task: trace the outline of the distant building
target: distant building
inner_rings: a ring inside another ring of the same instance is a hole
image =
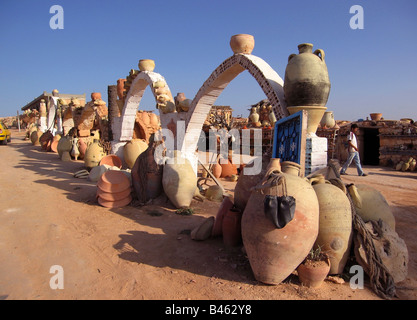
[[[47,93],[45,90],[42,94],[21,108],[22,111],[31,110],[35,110],[39,111],[40,102],[43,98],[47,103],[49,101],[49,97],[52,97],[52,93]],[[86,94],[81,94],[83,95],[77,94],[66,94],[58,93],[59,98],[60,98],[64,100],[71,100],[71,98],[78,99],[80,103],[81,106],[84,106],[86,102]]]

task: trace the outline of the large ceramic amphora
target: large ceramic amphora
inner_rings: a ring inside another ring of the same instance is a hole
[[[64,152],[70,152],[72,148],[72,138],[68,136],[64,136],[59,139],[57,147],[57,151],[60,158],[62,159],[62,156]]]
[[[173,156],[166,159],[163,171],[162,183],[164,191],[167,196],[176,208],[188,208],[190,205],[195,193],[197,186],[197,177],[189,160],[182,156],[180,151],[175,150]]]
[[[123,149],[123,153],[124,159],[127,165],[130,169],[132,169],[137,159],[140,155],[142,153],[148,148],[148,145],[144,139],[132,139],[132,140],[126,143]]]
[[[98,166],[102,158],[106,155],[103,148],[100,144],[98,139],[94,139],[92,143],[88,146],[84,156],[84,163],[86,168],[89,169]]]
[[[318,49],[313,52],[312,53],[313,45],[308,43],[303,43],[298,46],[299,54],[291,54],[288,59],[288,62],[285,73],[284,88],[285,97],[288,106],[325,106],[329,97],[330,87],[330,82],[327,67],[324,59],[325,55],[323,50]]]
[[[350,201],[344,192],[338,187],[329,183],[317,183],[312,185],[317,195],[319,206],[319,231],[315,246],[316,247],[320,246],[322,251],[326,252],[330,259],[330,274],[341,274],[349,257],[352,240],[352,217]]]
[[[157,198],[163,191],[162,182],[163,166],[157,162],[154,155],[157,147],[156,143],[150,142],[149,146],[144,152],[140,154],[135,163],[131,171],[132,176],[132,180],[133,186],[138,198],[142,203],[146,203],[148,200]]]
[[[368,185],[360,184],[355,184],[357,185],[352,185],[348,188],[349,192],[352,197],[353,202],[355,206],[356,212],[365,222],[372,220],[378,221],[380,219],[390,226],[392,230],[395,230],[395,218],[388,203],[383,195],[376,189]]]
[[[272,171],[268,170],[267,176],[253,189],[242,217],[242,238],[255,278],[259,281],[269,284],[279,284],[290,275],[305,258],[313,246],[318,234],[319,224],[319,206],[316,194],[310,183],[305,179],[294,175],[283,173],[278,170]],[[265,187],[278,176],[284,177],[278,181],[285,181],[286,195],[295,198],[295,211],[292,218],[283,227],[279,228],[265,215],[265,199],[270,195],[282,194],[280,185]]]

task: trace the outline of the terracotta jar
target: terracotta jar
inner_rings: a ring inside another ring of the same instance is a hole
[[[78,138],[74,137],[72,140],[72,148],[70,153],[72,157],[76,160],[78,160],[78,155],[79,157],[80,152],[78,148]]]
[[[40,146],[40,142],[39,140],[43,133],[41,130],[37,129],[37,130],[32,132],[30,137],[31,141],[34,146]]]
[[[307,287],[316,288],[320,287],[327,276],[329,272],[330,268],[330,261],[331,260],[327,259],[323,261],[307,261],[299,265],[297,269],[298,276],[302,284]]]
[[[127,165],[130,169],[133,168],[134,164],[135,164],[136,160],[142,152],[143,152],[148,148],[148,144],[142,139],[132,139],[132,140],[126,143],[124,147],[123,152],[124,159]]]
[[[298,46],[299,54],[291,54],[288,59],[288,63],[285,71],[284,90],[286,100],[288,106],[319,106],[324,107],[326,104],[329,96],[330,88],[330,82],[327,67],[324,59],[325,55],[323,50],[318,49],[312,52],[313,45],[308,43],[303,43]]]
[[[254,124],[258,122],[259,122],[259,117],[260,117],[258,113],[256,111],[255,109],[255,111],[251,113],[249,117],[250,121]]]
[[[142,153],[138,157],[131,171],[132,177],[132,183],[138,199],[143,203],[146,203],[148,200],[157,198],[163,191],[162,180],[163,166],[157,163],[154,158],[155,150],[157,146],[152,144]]]
[[[101,97],[101,93],[97,92],[93,92],[92,94],[91,92],[91,97],[92,101],[99,100],[101,100],[102,96]]]
[[[365,222],[372,220],[379,221],[377,220],[381,219],[390,226],[392,230],[395,230],[395,218],[388,203],[380,191],[368,185],[360,184],[356,184],[348,188],[349,192],[352,195],[352,199],[355,206],[356,212]],[[356,192],[352,192],[355,190],[356,188]]]
[[[318,234],[319,226],[319,206],[316,194],[312,186],[304,179],[297,176],[285,173],[280,173],[285,180],[287,195],[295,198],[296,203],[294,217],[282,228],[277,228],[273,222],[267,218],[264,212],[264,201],[266,195],[283,195],[281,185],[268,187],[272,181],[266,176],[264,181],[257,184],[246,205],[242,218],[242,238],[254,276],[259,281],[269,284],[279,284],[292,273],[307,255],[313,246]]]
[[[220,177],[224,178],[232,176],[237,174],[237,167],[232,162],[230,158],[229,160],[228,158],[227,163],[222,163],[222,161],[220,161],[220,165],[222,168]]]
[[[167,159],[164,166],[163,171],[162,183],[164,191],[167,196],[176,208],[188,208],[190,205],[195,193],[197,186],[197,177],[189,160],[181,156],[181,152],[176,150],[173,157]]]
[[[334,116],[332,111],[326,111],[323,116],[320,122],[321,127],[324,128],[332,128],[334,127],[336,122],[335,121]]]
[[[154,113],[149,113],[150,123],[151,126],[155,128],[159,127],[159,120],[158,116]]]
[[[79,158],[82,159],[84,159],[85,154],[87,149],[87,145],[83,138],[79,138],[78,141],[78,148],[80,152]]]
[[[70,137],[68,136],[64,136],[58,141],[57,150],[58,154],[61,159],[62,159],[62,154],[65,152],[70,152],[72,148],[72,142]]]
[[[230,197],[225,196],[227,197],[224,197],[222,202],[216,215],[212,231],[212,237],[217,237],[222,235],[223,221],[224,217],[233,206],[233,203]]]
[[[377,121],[381,120],[382,116],[382,113],[371,113],[370,115],[372,120]]]
[[[52,139],[53,141],[53,136],[51,132],[48,130],[41,135],[39,139],[39,142],[41,146],[42,150],[46,151],[50,151],[51,143]]]
[[[125,92],[124,84],[126,80],[125,78],[121,78],[117,80],[117,94],[120,100],[123,100],[124,98],[124,90]]]
[[[300,174],[301,167],[300,164],[290,161],[284,161],[281,163],[282,171],[282,172],[293,175],[297,176],[301,175]]]
[[[254,38],[252,35],[246,34],[238,34],[232,36],[230,42],[230,46],[234,54],[251,54],[254,48],[255,43]]]
[[[281,168],[276,166],[279,165],[279,161],[273,160],[265,156],[266,157],[262,157],[262,162],[259,171],[254,168],[255,162],[253,161],[247,164],[240,173],[238,180],[235,187],[234,198],[234,205],[238,208],[243,212],[245,208],[249,198],[251,194],[251,188],[255,186],[262,180],[265,175],[267,171],[273,167],[279,169]]]
[[[148,59],[140,59],[139,62],[138,66],[140,71],[148,71],[152,72],[153,71],[155,67],[155,63],[154,60]]]
[[[223,242],[226,246],[230,247],[234,247],[240,245],[242,241],[241,229],[241,225],[242,213],[239,209],[235,208],[231,208],[226,214],[223,219],[222,226],[222,230]]]
[[[315,247],[319,246],[330,256],[330,274],[341,274],[349,257],[352,240],[352,218],[350,202],[345,193],[333,184],[325,183],[320,183],[313,185],[319,202],[320,213],[319,216],[319,231],[317,239],[315,243]]]
[[[222,173],[222,166],[218,163],[214,163],[216,164],[213,164],[212,168],[212,172],[215,177],[216,178],[220,178],[220,177]]]
[[[105,155],[104,149],[99,145],[99,140],[95,139],[94,140],[88,147],[85,153],[84,158],[84,163],[86,168],[89,169],[98,166],[101,160]]]

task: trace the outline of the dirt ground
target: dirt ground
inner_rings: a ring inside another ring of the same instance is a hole
[[[327,280],[319,289],[312,289],[301,286],[296,275],[291,275],[285,282],[275,286],[267,285],[257,282],[253,275],[248,261],[241,247],[226,248],[221,237],[200,241],[191,240],[189,231],[203,222],[207,217],[216,215],[220,203],[208,201],[191,203],[196,214],[189,216],[178,215],[165,196],[161,196],[153,205],[142,207],[129,206],[117,209],[109,209],[99,206],[95,199],[96,184],[87,180],[74,178],[73,173],[83,168],[83,161],[62,162],[56,153],[42,151],[24,139],[24,131],[12,130],[12,142],[7,146],[0,146],[0,299],[11,300],[80,299],[211,300],[380,300],[365,280],[365,289],[352,289],[347,281],[340,285]],[[343,176],[343,181],[370,184],[381,191],[393,210],[397,224],[396,231],[406,243],[409,251],[409,268],[407,280],[397,284],[397,300],[417,299],[417,172],[398,172],[389,168],[365,167],[369,177],[357,177],[355,168],[348,168],[349,176]],[[63,267],[64,289],[52,289],[49,282],[55,274],[50,268],[56,265]],[[228,192],[233,194],[234,183],[222,180]]]

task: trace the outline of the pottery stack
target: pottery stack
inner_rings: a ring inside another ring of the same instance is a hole
[[[99,204],[105,207],[110,208],[114,208],[123,207],[129,204],[132,200],[131,192],[132,190],[130,181],[127,175],[121,171],[115,170],[109,170],[102,174],[97,184],[97,196]]]

